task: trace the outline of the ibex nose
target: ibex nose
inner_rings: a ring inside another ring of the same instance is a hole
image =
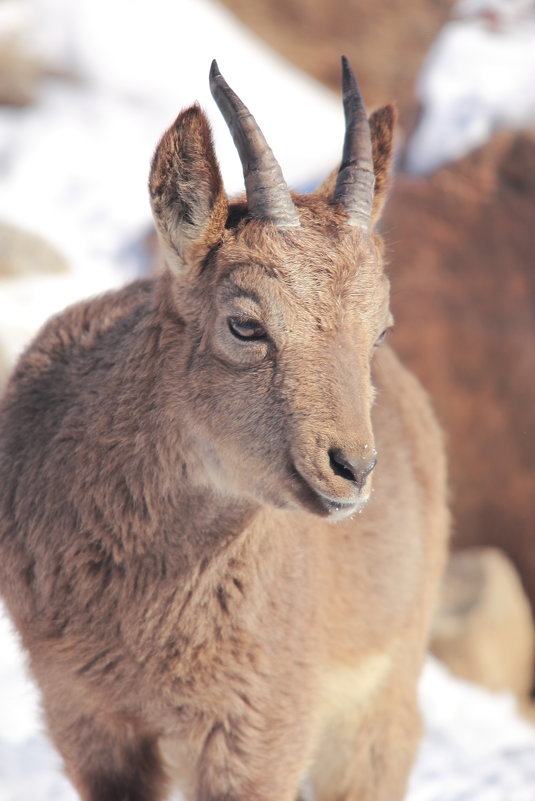
[[[331,448],[329,452],[330,467],[335,474],[352,482],[356,485],[359,490],[363,488],[367,477],[377,464],[377,454],[375,450],[372,450],[369,455],[364,458],[347,454],[339,448]]]

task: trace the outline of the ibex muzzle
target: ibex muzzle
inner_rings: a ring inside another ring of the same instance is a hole
[[[313,351],[287,367],[287,373],[304,371],[302,381],[288,389],[290,419],[295,421],[289,432],[290,447],[296,474],[313,494],[306,493],[302,495],[309,510],[339,520],[362,509],[371,492],[371,473],[377,461],[377,453],[372,429],[371,412],[373,397],[369,363],[359,366],[354,344],[335,341],[329,348],[330,337],[326,332],[318,336],[318,349],[316,359]],[[312,396],[315,403],[309,403]],[[310,342],[314,341],[311,333]]]

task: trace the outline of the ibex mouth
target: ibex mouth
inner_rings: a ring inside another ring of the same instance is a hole
[[[365,503],[359,500],[355,502],[348,502],[338,501],[322,497],[321,500],[323,504],[328,510],[330,515],[334,517],[335,516],[340,519],[350,516],[361,509]]]
[[[293,464],[291,472],[292,475],[294,491],[301,505],[308,511],[323,517],[328,517],[334,521],[342,520],[347,518],[362,510],[367,500],[367,496],[361,496],[357,497],[353,500],[337,499],[326,495],[312,486]]]

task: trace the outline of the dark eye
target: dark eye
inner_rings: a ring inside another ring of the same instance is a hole
[[[391,329],[392,328],[386,328],[380,335],[377,339],[375,343],[376,347],[381,344],[384,340]]]
[[[240,340],[245,341],[264,340],[267,336],[267,332],[261,324],[254,319],[234,317],[230,317],[228,320],[229,329],[234,336]]]

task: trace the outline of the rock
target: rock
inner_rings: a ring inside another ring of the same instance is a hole
[[[516,564],[534,609],[535,607],[535,132],[501,134],[479,150],[423,179],[399,176],[382,226],[391,246],[391,273],[396,330],[391,342],[429,390],[447,434],[454,522],[454,547],[483,544],[501,547]]]
[[[19,278],[36,274],[61,273],[68,271],[68,262],[56,249],[41,237],[10,224],[0,221],[0,279],[11,278]]]
[[[0,391],[4,384],[15,359],[26,343],[30,332],[34,332],[35,321],[26,319],[30,314],[23,312],[25,299],[36,291],[30,287],[37,277],[60,276],[68,273],[69,267],[67,260],[51,245],[39,236],[22,230],[8,223],[0,222]]]
[[[499,549],[485,548],[474,548],[453,555],[446,570],[440,602],[432,630],[431,649],[456,675],[480,684],[494,691],[511,689],[526,705],[531,686],[533,661],[535,654],[535,634],[529,603],[516,570],[509,559]]]
[[[13,36],[0,40],[0,105],[6,105],[18,107],[24,106],[34,101],[36,92],[36,85],[41,73],[41,69],[34,59],[28,55],[19,37]]]

